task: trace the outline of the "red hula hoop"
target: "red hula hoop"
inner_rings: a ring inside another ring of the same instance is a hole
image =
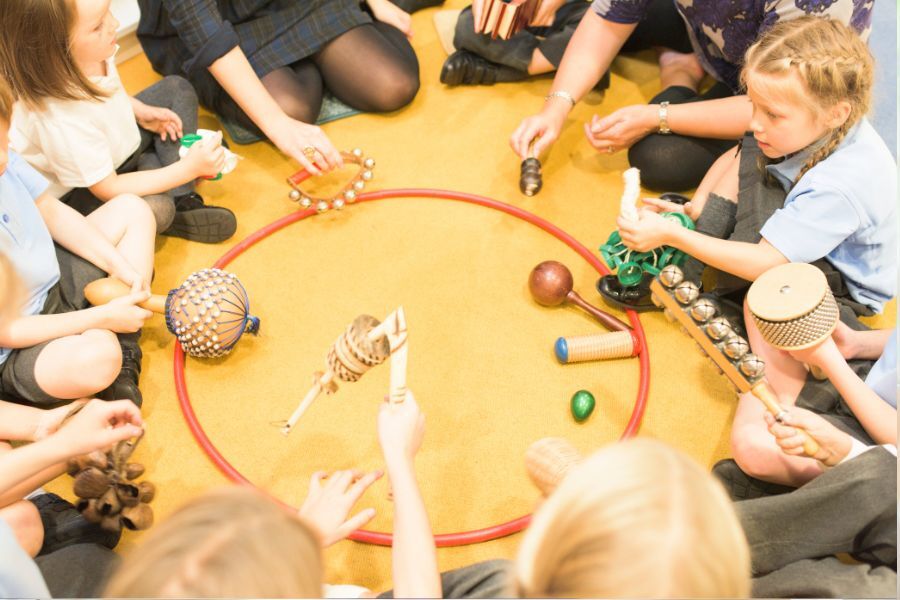
[[[454,200],[482,206],[512,215],[549,233],[579,254],[601,275],[610,274],[606,266],[583,245],[570,235],[545,219],[517,207],[484,197],[460,192],[430,189],[410,188],[371,192],[359,195],[357,203],[409,197]],[[186,385],[184,365],[185,356],[180,345],[174,344],[174,377],[179,403],[190,430],[198,443],[218,469],[230,480],[241,485],[255,486],[225,459],[206,435],[193,410]],[[645,411],[649,386],[649,360],[644,331],[636,312],[628,309],[627,314],[633,328],[633,334],[639,343],[640,382],[633,411],[620,439],[631,437],[637,433]],[[522,531],[532,519],[529,514],[507,522],[477,530],[434,535],[437,547],[460,546],[488,541]],[[317,214],[315,209],[310,208],[292,213],[273,222],[247,237],[223,255],[213,266],[222,269],[253,245],[289,225]],[[378,545],[388,546],[392,544],[392,534],[361,529],[352,533],[348,538],[355,541]],[[277,498],[280,504],[291,507]]]

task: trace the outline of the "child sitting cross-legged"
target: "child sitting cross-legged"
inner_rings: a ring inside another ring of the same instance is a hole
[[[11,135],[11,146],[51,183],[50,193],[85,214],[125,192],[142,196],[152,209],[159,233],[209,243],[222,241],[232,236],[237,226],[234,214],[226,208],[207,206],[193,188],[199,177],[214,177],[224,168],[225,156],[220,137],[193,144],[184,159],[178,157],[183,130],[192,133],[197,129],[198,101],[192,86],[182,77],[167,77],[132,98],[126,93],[115,66],[117,22],[109,10],[111,0],[24,0],[0,3],[0,69],[20,101]]]
[[[151,313],[136,305],[149,298],[149,282],[152,274],[155,231],[153,218],[147,203],[135,195],[118,195],[86,218],[48,193],[48,182],[16,153],[7,151],[7,137],[14,96],[0,79],[0,247],[24,284],[24,306],[0,325],[0,397],[43,407],[69,400],[100,395],[107,399],[129,399],[139,406],[142,400],[138,385],[141,354],[138,342],[140,328]],[[109,274],[131,287],[131,294],[103,306],[89,307],[84,295],[84,285]]]

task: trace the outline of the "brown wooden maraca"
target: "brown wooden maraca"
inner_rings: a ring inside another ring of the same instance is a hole
[[[571,271],[562,263],[555,261],[544,261],[536,266],[531,272],[529,279],[529,289],[535,301],[544,306],[559,306],[567,301],[579,307],[595,318],[607,328],[613,331],[632,331],[629,326],[614,316],[588,303],[575,292],[573,288],[574,283]]]

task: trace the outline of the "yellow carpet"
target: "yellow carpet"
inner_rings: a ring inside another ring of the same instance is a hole
[[[542,260],[557,259],[570,266],[583,297],[602,305],[593,288],[597,276],[584,261],[549,235],[517,219],[486,209],[447,201],[404,199],[361,205],[294,224],[240,257],[230,268],[243,280],[262,325],[259,338],[245,337],[230,356],[218,361],[187,360],[188,383],[201,423],[226,457],[250,479],[288,502],[300,503],[314,469],[379,468],[382,463],[375,430],[376,409],[387,389],[389,368],[377,367],[356,384],[343,384],[336,395],[320,397],[288,439],[271,423],[286,419],[309,386],[312,372],[322,368],[328,347],[358,313],[382,317],[399,305],[405,306],[409,327],[409,384],[427,416],[427,434],[416,465],[435,532],[482,528],[529,512],[538,498],[522,467],[523,450],[534,440],[550,435],[567,437],[584,451],[616,439],[628,419],[638,383],[637,360],[562,366],[551,355],[556,336],[597,332],[600,326],[573,308],[543,308],[532,302],[525,285],[530,268]],[[550,220],[594,250],[613,229],[627,157],[599,155],[585,141],[580,123],[599,113],[647,100],[659,89],[658,72],[651,57],[618,59],[606,98],[593,94],[575,109],[565,132],[544,164],[544,191],[530,200],[518,192],[519,161],[508,148],[507,138],[523,117],[539,109],[551,79],[489,87],[447,89],[437,81],[444,55],[432,23],[434,8],[414,15],[414,45],[421,63],[422,90],[411,106],[392,115],[361,115],[328,124],[324,129],[339,149],[359,147],[378,161],[372,188],[433,187],[477,193],[519,206]],[[657,313],[642,318],[648,336],[652,378],[649,405],[641,432],[684,449],[705,466],[725,456],[736,396],[689,340]],[[173,340],[160,317],[144,329],[142,387],[148,432],[136,455],[160,490],[154,505],[158,520],[198,493],[226,482],[192,439],[177,404],[172,374]],[[232,245],[260,227],[294,210],[284,179],[297,168],[268,143],[232,147],[246,159],[220,182],[204,182],[199,190],[210,204],[228,206],[239,216],[234,240],[213,246],[159,237],[154,290],[161,294],[198,269],[210,265]],[[329,582],[357,583],[379,591],[390,587],[390,549],[344,541],[327,552]],[[438,551],[442,570],[489,558],[514,556],[520,535],[489,543]],[[390,531],[393,512],[382,480],[359,503],[379,510],[371,528]],[[120,67],[132,94],[158,79],[142,55]],[[581,425],[569,415],[569,397],[580,388],[591,390],[598,400],[595,413]],[[49,487],[71,498],[71,481],[64,476]],[[119,548],[127,552],[140,543],[141,535],[128,532]],[[217,128],[208,114],[200,126]]]

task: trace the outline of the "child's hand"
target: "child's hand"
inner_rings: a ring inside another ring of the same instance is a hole
[[[145,321],[152,316],[152,312],[136,305],[149,299],[150,295],[148,291],[140,291],[115,299],[104,305],[96,308],[102,311],[101,326],[117,333],[134,333],[143,327]]]
[[[845,362],[845,360],[831,336],[826,339],[826,340],[819,344],[805,349],[787,351],[791,356],[802,363],[820,368],[825,373],[833,372],[834,368]]]
[[[413,31],[411,25],[411,15],[404,11],[388,0],[367,0],[367,3],[373,14],[377,20],[393,26],[402,32],[409,38],[413,38]]]
[[[145,281],[141,276],[124,258],[117,254],[114,265],[111,269],[109,275],[118,279],[130,287],[132,293],[145,292],[149,292],[149,283]]]
[[[388,466],[396,465],[405,462],[412,463],[424,436],[425,420],[411,392],[407,391],[406,398],[402,403],[391,405],[387,400],[381,405],[378,416],[378,431],[380,443]]]
[[[642,252],[653,250],[669,243],[672,228],[680,226],[648,209],[642,209],[639,213],[640,217],[637,221],[620,217],[617,220],[618,229],[623,243],[632,250]]]
[[[191,146],[188,152],[182,160],[188,164],[195,177],[214,177],[224,169],[226,160],[225,149],[221,146],[222,132],[217,132],[215,136],[207,140],[201,140]]]
[[[165,108],[150,106],[142,103],[135,106],[135,116],[138,123],[141,128],[159,134],[163,141],[171,140],[173,142],[181,138],[183,134],[182,127],[182,122],[179,116],[171,110]]]
[[[692,203],[688,202],[683,205],[668,201],[658,198],[646,197],[642,199],[643,207],[656,213],[669,212],[683,213],[694,218],[691,213]]]
[[[57,431],[66,417],[71,411],[87,402],[87,400],[77,400],[68,404],[53,409],[43,410],[36,424],[35,429],[31,437],[31,441],[38,441],[47,437]]]
[[[308,495],[298,513],[319,531],[322,537],[323,546],[327,547],[345,538],[351,533],[368,523],[375,515],[374,508],[367,508],[348,519],[349,512],[367,489],[382,476],[382,472],[378,471],[364,474],[360,471],[336,471],[331,476],[324,472],[317,472],[312,475]]]
[[[814,456],[810,456],[829,466],[837,465],[849,452],[852,444],[850,436],[836,428],[823,418],[802,408],[794,407],[782,418],[782,423],[778,423],[771,414],[765,413],[765,419],[770,433],[775,437],[775,441],[785,454],[796,456],[807,456],[804,451],[805,438],[797,434],[799,430],[803,430],[818,443],[819,448]]]
[[[82,455],[98,449],[105,449],[120,441],[132,438],[141,434],[143,424],[139,410],[131,400],[106,401],[93,399],[54,434],[53,438],[72,456]],[[71,409],[71,405],[63,408]]]

